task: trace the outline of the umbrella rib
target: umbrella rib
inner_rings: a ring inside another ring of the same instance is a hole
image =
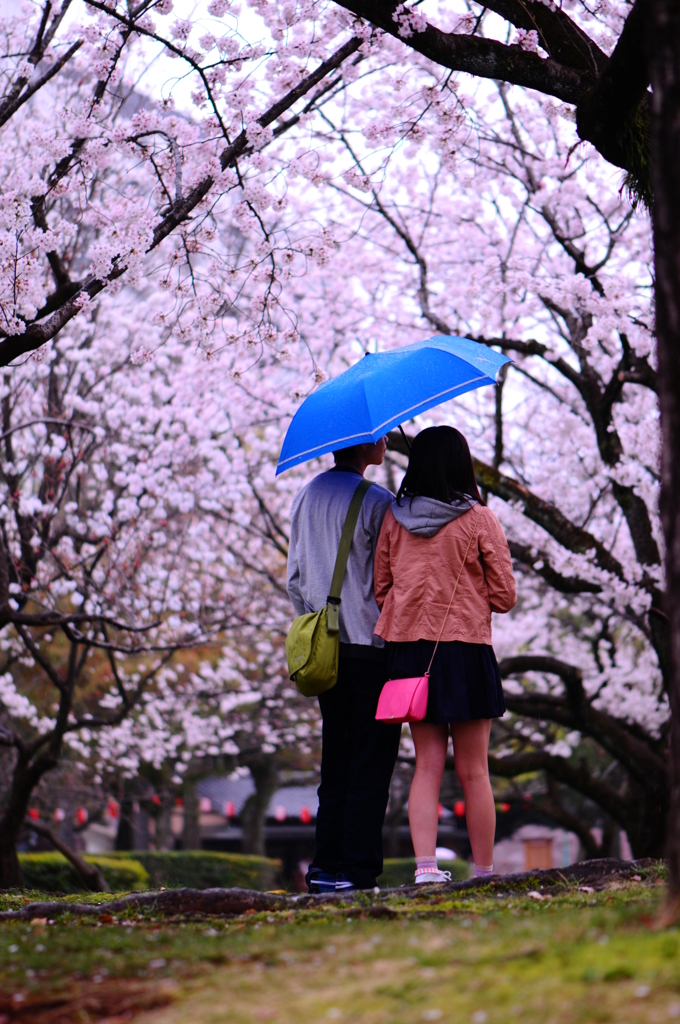
[[[299,459],[303,456],[311,455],[322,448],[326,448],[330,445],[340,444],[339,443],[357,438],[366,436],[367,431],[361,431],[354,434],[332,440],[316,446],[302,452],[298,452],[284,460],[280,460],[279,467],[295,459]]]
[[[425,404],[437,404],[436,400],[482,380],[488,380],[493,383],[492,379],[486,374],[482,374],[443,391],[417,403],[391,416],[373,429],[372,433],[380,430],[392,421],[399,421]],[[367,431],[361,431],[354,434],[328,441],[302,452],[298,452],[284,460],[279,460],[279,469],[294,460],[307,461],[306,457],[312,457],[319,449],[333,450],[330,446],[353,440],[366,435]]]
[[[431,403],[436,404],[436,400],[447,394],[451,393],[478,381],[485,380],[490,380],[487,374],[483,374],[462,383],[453,388],[447,389],[409,407],[390,417],[375,427],[373,433],[381,429],[396,418],[400,420],[425,404]]]

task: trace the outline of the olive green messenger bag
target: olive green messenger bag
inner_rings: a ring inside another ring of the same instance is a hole
[[[308,697],[314,697],[332,688],[337,681],[339,652],[339,612],[342,588],[349,554],[356,524],[364,497],[371,485],[369,481],[361,480],[353,495],[343,527],[326,607],[320,611],[308,613],[295,618],[286,639],[286,655],[290,676],[300,693]]]

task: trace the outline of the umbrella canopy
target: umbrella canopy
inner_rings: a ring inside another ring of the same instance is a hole
[[[277,474],[323,454],[362,443],[374,442],[404,421],[465,392],[496,382],[497,372],[510,359],[478,343],[461,337],[439,336],[384,353],[368,354],[347,371],[323,384],[307,397],[296,413],[287,431],[277,468]]]

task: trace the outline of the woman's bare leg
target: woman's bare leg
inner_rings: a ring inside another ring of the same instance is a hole
[[[415,854],[417,858],[435,856],[438,825],[438,811],[439,795],[444,769],[448,743],[448,726],[438,725],[423,722],[410,724],[416,751],[416,766],[409,796],[409,821]]]
[[[490,783],[488,768],[488,750],[491,722],[490,718],[460,723],[451,723],[451,731],[453,740],[455,768],[464,793],[467,828],[471,843],[474,862],[479,866],[488,866],[492,865],[496,822],[495,805]]]

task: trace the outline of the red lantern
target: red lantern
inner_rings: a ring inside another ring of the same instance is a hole
[[[454,803],[453,807],[454,815],[457,817],[465,817],[465,805],[464,801],[459,800]]]
[[[36,821],[39,820],[40,815],[37,808],[29,808],[28,813],[28,817],[32,820]]]
[[[500,812],[505,813],[509,812],[511,810],[511,806],[509,803],[503,802],[498,805],[498,808]]]
[[[236,812],[235,805],[233,801],[227,801],[224,805],[223,812],[224,816],[230,819],[235,817]]]
[[[312,816],[308,807],[303,806],[300,811],[299,817],[301,822],[304,824],[309,824]]]
[[[116,800],[110,799],[107,803],[107,812],[109,817],[115,820],[119,819],[119,805]]]
[[[183,808],[183,798],[181,797],[176,797],[175,800],[175,807],[178,808]]]
[[[442,819],[444,812],[444,807],[440,802],[438,805],[438,819]]]
[[[161,803],[161,799],[159,795],[155,793],[152,797],[152,802],[154,806],[160,807]]]
[[[76,812],[75,816],[77,824],[81,825],[85,825],[87,822],[89,817],[87,809],[83,807],[79,807]]]

